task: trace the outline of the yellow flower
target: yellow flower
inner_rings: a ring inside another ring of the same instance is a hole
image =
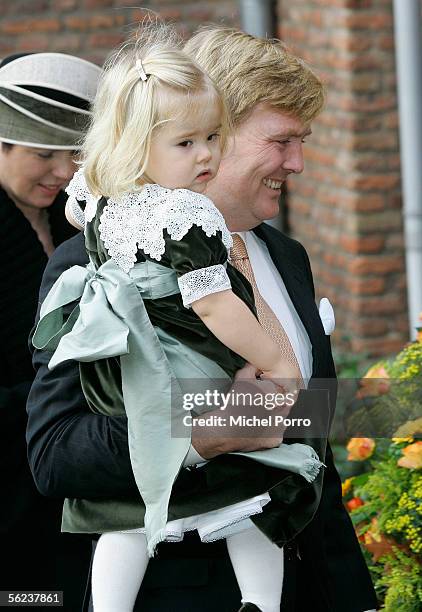
[[[422,441],[418,441],[402,449],[403,457],[400,458],[397,463],[400,466],[409,469],[418,469],[422,468]]]
[[[422,417],[412,421],[408,421],[398,428],[394,434],[394,436],[398,438],[393,438],[393,440],[400,438],[404,439],[401,441],[407,441],[411,442],[413,441],[412,437],[419,433],[422,433]]]
[[[350,491],[352,484],[353,478],[347,478],[342,484],[342,496],[344,496]]]
[[[349,442],[346,447],[349,452],[347,459],[355,461],[361,461],[365,460],[372,455],[375,447],[375,441],[371,438],[352,438]]]

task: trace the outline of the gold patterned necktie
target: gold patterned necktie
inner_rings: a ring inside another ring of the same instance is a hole
[[[298,374],[294,376],[298,381],[302,381],[300,369],[297,359],[289,339],[283,327],[273,311],[261,295],[258,289],[254,274],[243,239],[237,234],[232,234],[233,242],[233,246],[230,250],[230,261],[231,265],[244,275],[252,286],[258,318],[262,327],[278,345],[282,355]]]

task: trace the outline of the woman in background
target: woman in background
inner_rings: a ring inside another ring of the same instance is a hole
[[[0,506],[0,547],[4,559],[0,590],[64,590],[64,609],[73,610],[80,608],[90,555],[90,541],[60,532],[62,500],[51,500],[40,495],[36,489],[28,466],[25,439],[27,395],[33,379],[33,370],[26,342],[37,311],[39,286],[46,263],[56,247],[76,232],[64,218],[64,189],[76,169],[73,159],[90,119],[90,104],[94,97],[101,70],[93,64],[76,57],[59,53],[37,53],[8,56],[0,64],[0,252],[1,256],[0,317],[1,330],[0,409],[0,462],[2,473],[2,502]]]

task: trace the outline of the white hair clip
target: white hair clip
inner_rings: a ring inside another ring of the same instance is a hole
[[[138,60],[137,58],[135,66],[137,70],[142,81],[144,81],[144,82],[148,80],[148,76],[145,72],[142,62],[139,58]]]

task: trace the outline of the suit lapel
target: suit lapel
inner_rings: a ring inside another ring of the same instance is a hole
[[[305,267],[292,259],[292,254],[284,242],[284,236],[278,232],[273,234],[274,229],[263,224],[252,231],[265,242],[271,257],[285,285],[294,306],[308,334],[312,346],[313,358],[313,377],[325,377],[327,360],[327,341],[310,284],[307,279]]]

